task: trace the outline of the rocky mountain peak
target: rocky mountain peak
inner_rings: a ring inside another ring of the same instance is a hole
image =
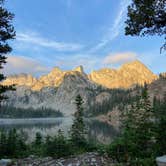
[[[67,75],[75,75],[79,74],[86,79],[92,82],[103,86],[109,88],[129,88],[137,84],[141,85],[145,83],[150,83],[158,77],[154,74],[143,64],[139,61],[137,60],[123,65],[118,69],[116,69],[104,68],[97,71],[94,71],[87,76],[84,72],[83,66],[79,66],[72,70],[68,71],[64,71],[62,70],[58,67],[54,67],[51,71],[51,72],[47,74],[42,76],[38,79],[30,75],[25,74],[9,77],[2,83],[5,85],[17,84],[19,86],[28,86],[33,90],[34,90],[38,91],[45,87],[59,87],[62,82],[64,81],[64,77]]]
[[[145,65],[140,62],[140,61],[137,60],[123,65],[118,69],[101,69],[97,71],[92,72],[89,76],[89,79],[98,84],[100,84],[108,88],[129,88],[132,86],[137,84],[142,85],[146,82],[146,83],[150,83],[156,79],[157,79],[157,76],[150,71]]]
[[[141,68],[144,68],[145,70],[149,70],[143,63],[138,60],[133,61],[128,63],[123,64],[120,68],[120,69],[129,68],[135,69],[138,70]]]
[[[73,70],[73,71],[77,71],[81,73],[84,73],[84,70],[82,65],[79,66],[74,69]]]
[[[22,73],[17,75],[12,75],[8,77],[6,77],[8,78],[1,83],[4,85],[12,85],[14,84],[20,86],[30,86],[30,87],[34,85],[37,81],[37,79],[31,75],[30,74],[26,74]]]
[[[56,74],[58,72],[62,72],[62,70],[58,67],[57,66],[53,68],[50,73],[53,73],[51,74],[55,73]]]

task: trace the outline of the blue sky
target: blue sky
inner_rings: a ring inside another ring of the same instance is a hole
[[[103,67],[115,68],[124,63],[137,59],[141,61],[151,69],[155,73],[163,72],[166,71],[166,57],[164,54],[160,54],[160,48],[164,41],[164,39],[159,37],[132,37],[124,35],[124,22],[126,18],[127,7],[131,0],[60,0],[6,0],[6,7],[15,14],[14,24],[17,35],[16,39],[12,43],[13,51],[10,56],[9,54],[8,63],[5,68],[6,74],[21,73],[30,73],[34,75],[38,75],[46,73],[56,66],[58,66],[65,70],[71,69],[79,65],[83,65],[86,72],[99,69]]]

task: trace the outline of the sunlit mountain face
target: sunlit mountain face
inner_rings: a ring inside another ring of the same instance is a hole
[[[104,68],[96,71],[91,72],[90,74],[86,74],[82,66],[80,66],[72,70],[64,71],[57,67],[53,68],[48,74],[40,76],[39,78],[35,78],[34,76],[26,74],[21,74],[10,76],[1,83],[4,85],[9,85],[16,84],[16,91],[7,92],[9,98],[6,104],[12,106],[25,109],[33,107],[35,109],[46,108],[50,108],[54,110],[58,110],[66,115],[72,115],[76,110],[74,99],[79,93],[84,99],[84,103],[87,109],[87,110],[96,105],[96,103],[100,103],[101,105],[107,101],[111,100],[112,94],[111,89],[117,89],[118,94],[118,89],[122,89],[122,91],[126,91],[134,88],[138,86],[142,86],[146,83],[150,85],[153,82],[158,79],[159,76],[156,75],[147,68],[144,64],[137,60],[132,62],[124,64],[119,68],[117,69]],[[121,97],[121,94],[118,96]]]
[[[68,71],[64,71],[57,67],[53,68],[48,74],[41,76],[38,78],[36,78],[29,74],[21,74],[10,76],[4,81],[3,82],[4,85],[10,85],[15,84],[18,86],[26,86],[35,91],[36,90],[40,90],[45,87],[58,87],[63,82],[65,77],[69,75],[75,75],[77,76],[79,74],[90,82],[95,83],[104,87],[109,88],[129,88],[135,85],[143,85],[146,81],[146,83],[150,83],[156,79],[157,79],[157,75],[153,74],[146,66],[139,61],[138,60],[130,63],[123,64],[120,68],[116,69],[104,68],[96,71],[92,71],[89,75],[85,73],[82,66],[80,66],[72,70]]]

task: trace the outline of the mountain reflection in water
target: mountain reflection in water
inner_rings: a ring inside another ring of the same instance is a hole
[[[72,117],[65,117],[63,118],[45,118],[25,119],[0,119],[0,129],[3,130],[9,130],[14,128],[18,130],[16,131],[20,131],[26,133],[28,138],[28,141],[30,141],[34,140],[36,133],[36,132],[40,132],[44,138],[45,137],[48,135],[52,136],[56,135],[59,129],[61,129],[64,133],[65,137],[66,135],[67,137],[70,130],[70,128],[73,122]],[[88,135],[88,139],[101,142],[104,143],[109,143],[116,137],[118,133],[116,129],[112,126],[106,123],[100,122],[96,120],[88,119],[86,120]]]

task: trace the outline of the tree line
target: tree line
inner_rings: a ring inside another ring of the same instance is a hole
[[[48,136],[44,139],[40,133],[36,133],[36,137],[34,141],[30,143],[27,140],[28,136],[23,132],[19,132],[14,129],[7,131],[3,131],[3,129],[0,133],[0,158],[20,158],[31,155],[46,156],[51,156],[57,158],[64,157],[75,154],[79,154],[84,152],[96,150],[96,146],[88,141],[86,135],[86,127],[84,122],[83,113],[83,101],[80,95],[78,95],[75,100],[75,102],[77,110],[75,114],[74,115],[74,120],[69,133],[69,137],[68,138],[64,136],[63,131],[59,130],[55,137]]]
[[[73,124],[69,132],[69,137],[64,137],[63,131],[59,130],[55,137],[48,136],[44,139],[40,133],[36,133],[36,137],[34,141],[30,143],[26,142],[27,137],[22,132],[18,132],[14,129],[9,131],[0,131],[0,158],[9,157],[23,157],[28,156],[33,154],[39,156],[51,156],[56,158],[65,157],[75,154],[78,154],[90,151],[97,151],[102,155],[106,154],[113,159],[115,163],[120,163],[123,165],[140,166],[140,165],[144,166],[155,165],[155,157],[166,154],[166,143],[165,145],[166,132],[165,128],[166,124],[166,93],[163,99],[158,99],[154,96],[153,105],[149,98],[146,84],[141,93],[137,97],[137,101],[133,102],[130,108],[128,108],[124,111],[122,111],[121,120],[121,133],[109,145],[103,145],[98,142],[89,141],[87,138],[87,130],[84,121],[83,112],[84,110],[82,105],[83,101],[80,95],[77,96],[75,101],[77,110],[74,115]]]
[[[0,117],[3,118],[36,118],[53,117],[63,117],[63,113],[57,110],[54,110],[50,108],[37,108],[39,109],[29,108],[25,109],[23,108],[19,108],[8,106],[1,106],[0,113]]]
[[[132,104],[130,109],[128,109],[122,113],[122,117],[121,119],[122,123],[121,130],[122,130],[121,135],[110,144],[107,151],[109,155],[117,161],[121,163],[130,165],[135,166],[147,166],[151,165],[151,166],[155,165],[155,157],[166,154],[166,145],[165,140],[166,136],[166,132],[165,128],[166,124],[166,93],[162,100],[154,97],[153,106],[150,100],[148,93],[147,86],[145,85],[140,96],[138,96],[138,100]]]

